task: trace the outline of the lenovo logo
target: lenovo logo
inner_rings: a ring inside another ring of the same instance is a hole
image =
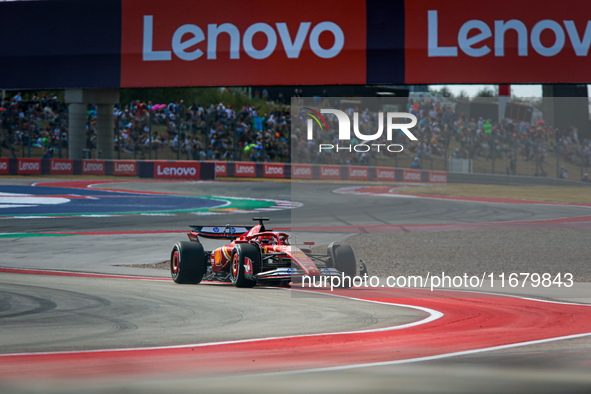
[[[238,174],[243,175],[255,175],[255,169],[254,165],[246,165],[236,164],[235,168],[235,172],[238,176]]]
[[[403,180],[406,181],[417,182],[421,182],[421,172],[419,171],[411,171],[405,170],[403,174]]]
[[[312,169],[309,167],[294,167],[292,171],[293,175],[300,176],[311,176],[312,174]]]
[[[339,168],[321,167],[321,176],[326,177],[340,177],[340,170]]]
[[[468,56],[475,57],[480,57],[491,54],[497,57],[502,57],[506,56],[505,45],[507,35],[517,35],[517,56],[529,56],[531,47],[537,54],[546,57],[551,57],[560,53],[563,49],[568,38],[576,56],[587,56],[591,43],[591,21],[587,21],[586,25],[577,26],[573,20],[556,21],[551,19],[538,20],[535,24],[528,26],[519,19],[497,20],[491,25],[481,20],[473,19],[465,22],[460,28],[457,34],[457,46],[444,46],[439,44],[439,29],[445,30],[445,20],[441,21],[441,28],[439,23],[437,10],[428,10],[428,57],[458,57],[458,49]],[[542,40],[542,35],[552,37],[552,40]]]
[[[52,161],[51,164],[51,171],[72,171],[73,167],[71,162],[60,162]]]
[[[91,162],[84,162],[83,169],[84,172],[100,172],[104,171],[104,167],[103,163]]]
[[[368,171],[366,168],[349,168],[348,172],[349,178],[366,179],[368,179],[369,176]]]
[[[376,178],[380,180],[384,180],[385,179],[390,180],[394,180],[395,178],[395,170],[383,170],[378,168],[376,171]]]
[[[283,166],[273,166],[267,165],[269,166],[265,166],[265,175],[283,175],[284,173]]]
[[[114,171],[117,172],[124,172],[128,173],[135,172],[135,166],[134,164],[116,163],[115,164]]]
[[[430,172],[429,175],[429,182],[432,183],[447,183],[447,174],[445,173],[436,173]]]
[[[272,24],[262,23],[254,23],[241,32],[237,26],[231,23],[209,24],[204,29],[194,24],[186,24],[178,27],[170,39],[170,48],[153,48],[153,37],[162,33],[154,30],[154,15],[143,15],[143,46],[142,57],[144,61],[172,61],[172,53],[178,58],[185,61],[193,61],[203,57],[208,60],[216,60],[218,55],[218,39],[220,35],[225,42],[229,36],[229,50],[224,48],[221,52],[229,52],[229,59],[240,59],[241,49],[252,59],[266,59],[274,53],[280,40],[286,57],[292,59],[299,58],[304,42],[308,41],[311,51],[320,58],[328,59],[337,56],[343,48],[345,40],[344,33],[340,26],[333,22],[324,21],[312,26],[312,22],[300,22],[299,26],[291,26],[291,30],[284,21]],[[334,42],[330,48],[323,48],[320,44],[320,37],[323,33],[332,35]],[[266,39],[266,44],[264,48],[255,48],[253,41],[254,35],[264,35]]]
[[[19,161],[18,167],[18,171],[39,171],[40,169],[40,163],[38,162]]]
[[[162,176],[173,176],[182,177],[191,176],[195,176],[197,172],[194,167],[183,167],[161,166],[159,163],[157,166],[157,175]]]

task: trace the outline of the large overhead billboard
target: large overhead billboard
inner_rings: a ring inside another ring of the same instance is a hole
[[[580,0],[567,0],[558,2],[554,0],[530,1],[516,1],[508,0],[486,1],[456,0],[452,1],[425,0],[421,1],[406,1],[406,83],[412,84],[447,83],[518,82],[525,83],[548,82],[589,82],[591,73],[589,57],[589,49],[591,42],[591,2]]]
[[[591,83],[589,52],[591,42],[591,2],[581,0],[543,1],[402,0],[302,1],[295,2],[223,0],[214,2],[139,0],[41,0],[32,1],[0,2],[0,23],[5,33],[0,60],[0,88],[9,89],[201,86],[407,84],[458,83]]]
[[[364,1],[349,1],[344,7],[341,1],[323,1],[278,2],[271,0],[253,2],[239,1],[211,2],[189,2],[182,0],[161,1],[157,0],[123,0],[121,86],[142,87],[148,80],[152,86],[241,85],[322,84],[365,84],[366,9]]]

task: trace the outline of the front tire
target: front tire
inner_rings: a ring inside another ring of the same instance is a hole
[[[230,275],[232,283],[237,287],[244,288],[253,288],[256,284],[256,280],[248,279],[246,277],[246,270],[245,265],[250,266],[251,271],[249,275],[254,275],[258,272],[258,268],[261,263],[261,254],[259,250],[256,246],[249,244],[238,244],[235,248],[232,255],[231,271],[231,275]]]
[[[206,263],[203,245],[200,243],[194,242],[182,241],[175,244],[171,252],[171,276],[175,283],[182,284],[196,284],[200,283],[206,271]]]
[[[332,262],[332,266],[345,274],[345,276],[353,278],[357,273],[357,262],[355,254],[351,246],[349,245],[342,245],[334,242],[329,245],[328,249],[328,253],[331,257]]]

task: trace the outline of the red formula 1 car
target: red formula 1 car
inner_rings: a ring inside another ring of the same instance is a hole
[[[179,242],[174,245],[171,254],[171,276],[176,283],[199,283],[203,280],[229,282],[238,287],[254,287],[258,282],[271,285],[286,284],[299,281],[303,276],[316,277],[346,276],[351,278],[357,274],[357,260],[351,247],[332,242],[328,247],[327,255],[313,254],[307,242],[302,248],[289,244],[289,237],[287,233],[274,231],[265,228],[264,223],[268,218],[252,218],[260,224],[253,226],[190,226],[191,230],[188,234],[190,241]],[[228,239],[230,243],[206,252],[198,237],[213,239]],[[360,261],[360,276],[367,273],[365,264]]]

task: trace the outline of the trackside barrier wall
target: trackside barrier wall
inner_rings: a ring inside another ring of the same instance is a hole
[[[215,179],[215,164],[211,162],[173,161],[146,161],[124,160],[88,160],[24,158],[0,158],[0,175],[97,175],[120,176],[138,176],[143,178],[211,180]]]
[[[447,173],[442,171],[432,171],[412,169],[404,169],[385,167],[379,167],[336,165],[297,164],[275,163],[235,162],[219,161],[215,162],[206,162],[215,165],[216,178],[230,177],[243,178],[295,179],[339,180],[368,181],[384,182],[447,183]]]
[[[438,171],[381,167],[299,164],[210,161],[146,161],[124,160],[90,160],[19,158],[0,158],[0,175],[97,175],[120,176],[138,176],[142,178],[212,180],[218,178],[234,177],[253,178],[339,180],[374,181],[383,183],[394,182],[417,183],[467,183],[533,185],[586,185],[580,182],[553,178],[483,174],[469,174]]]

